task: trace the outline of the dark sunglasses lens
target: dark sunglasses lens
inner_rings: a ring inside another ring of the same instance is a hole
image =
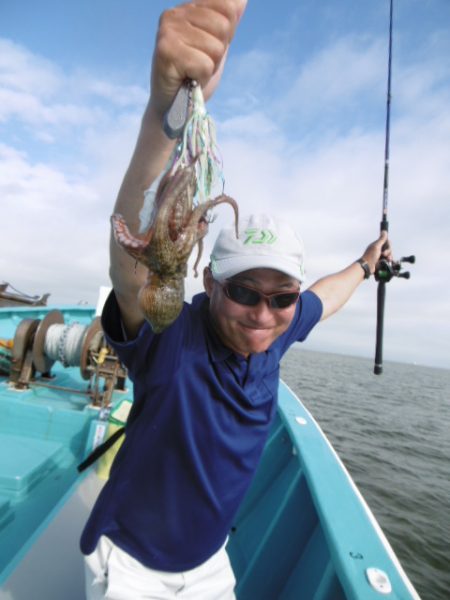
[[[254,306],[259,303],[261,296],[257,291],[229,282],[225,285],[225,291],[230,299],[237,303],[248,306]]]
[[[251,306],[256,306],[260,301],[263,296],[257,291],[247,287],[231,282],[227,282],[224,288],[226,295],[233,301],[242,305]],[[276,294],[270,297],[270,307],[276,309],[283,309],[295,304],[299,296],[299,292],[292,292],[288,293],[284,293]]]
[[[299,296],[299,292],[288,293],[278,294],[271,297],[271,307],[280,309],[285,308],[290,306],[296,302]]]

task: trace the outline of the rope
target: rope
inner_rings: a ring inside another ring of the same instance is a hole
[[[46,334],[44,344],[44,354],[49,358],[54,361],[58,360],[62,363],[64,367],[75,366],[79,366],[81,361],[81,354],[83,345],[84,337],[88,327],[77,323],[73,323],[68,325],[60,324],[55,324],[50,326]]]

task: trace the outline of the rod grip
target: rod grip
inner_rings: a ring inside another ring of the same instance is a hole
[[[386,283],[381,281],[378,283],[377,296],[377,315],[376,338],[375,360],[374,369],[374,374],[378,375],[382,373],[383,369],[383,342],[384,320],[384,313],[386,290]]]

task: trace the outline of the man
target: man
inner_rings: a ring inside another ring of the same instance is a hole
[[[154,334],[137,306],[137,293],[146,274],[113,242],[111,246],[111,274],[114,290],[103,311],[103,327],[134,382],[134,401],[123,442],[112,467],[110,477],[102,491],[82,535],[81,547],[86,557],[86,589],[88,598],[138,599],[142,598],[233,599],[234,577],[224,548],[231,524],[258,464],[276,408],[280,359],[292,343],[304,340],[316,323],[339,310],[367,275],[374,272],[381,255],[391,257],[385,233],[367,248],[361,259],[337,274],[326,276],[303,292],[303,245],[293,230],[282,221],[263,215],[254,215],[242,222],[239,239],[232,229],[220,232],[204,274],[205,294],[196,295],[191,304],[185,303],[178,319],[160,334]],[[207,98],[217,84],[224,57],[246,3],[242,0],[201,0],[172,9],[162,15],[153,60],[151,97],[143,119],[140,136],[115,207],[136,230],[144,192],[162,170],[174,146],[162,131],[162,119],[181,83],[188,77],[199,81]]]

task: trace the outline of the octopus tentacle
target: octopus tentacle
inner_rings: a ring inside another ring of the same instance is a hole
[[[111,223],[114,237],[117,244],[123,248],[130,255],[138,260],[142,260],[142,255],[144,254],[149,242],[149,240],[140,239],[132,235],[127,225],[123,216],[119,213],[116,213],[111,216]]]
[[[200,262],[203,251],[204,244],[203,239],[203,238],[206,233],[205,231],[205,234],[197,240],[198,248],[197,256],[195,262],[193,266],[194,276],[198,278],[198,266]]]
[[[211,199],[198,206],[194,209],[186,226],[187,229],[191,229],[197,230],[200,224],[209,210],[219,205],[219,204],[228,203],[233,208],[235,217],[235,223],[236,237],[238,237],[238,225],[239,213],[238,206],[235,200],[229,196],[223,194],[213,199]],[[206,235],[208,229],[206,220],[202,222],[206,224],[205,230],[202,236]]]
[[[231,197],[225,194],[221,194],[221,195],[217,197],[211,201],[213,203],[211,207],[214,207],[220,204],[224,203],[228,203],[233,209],[235,217],[235,228],[236,238],[239,238],[239,232],[238,228],[239,218],[239,210],[237,202]]]
[[[176,241],[176,246],[180,257],[189,256],[195,243],[201,240],[208,233],[208,225],[204,218],[207,211],[222,203],[227,203],[231,205],[235,214],[235,221],[236,235],[238,238],[238,206],[235,199],[223,194],[218,197],[207,201],[198,206],[193,210],[190,218],[185,228],[182,236]],[[201,249],[199,246],[199,254],[195,265],[197,265],[201,257]]]
[[[190,167],[178,169],[173,176],[164,189],[164,193],[158,213],[155,219],[155,231],[154,235],[157,240],[165,238],[169,235],[169,224],[172,210],[179,200],[184,205],[191,206],[196,189],[195,174],[194,168],[191,165]]]

